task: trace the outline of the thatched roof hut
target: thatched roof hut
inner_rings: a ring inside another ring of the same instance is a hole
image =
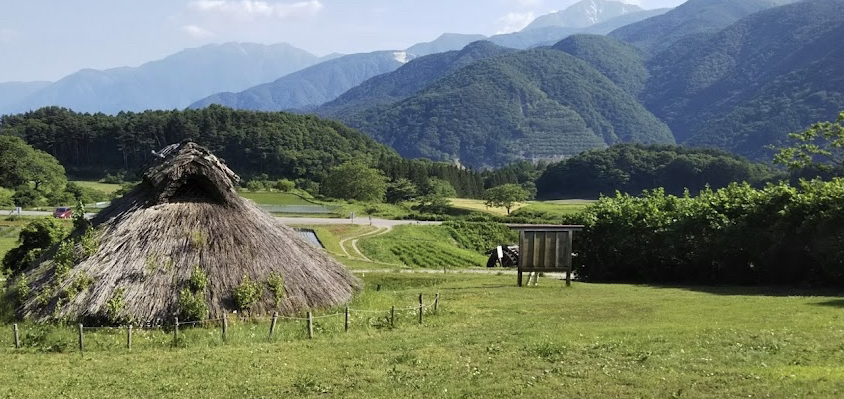
[[[309,308],[324,308],[348,302],[362,284],[344,266],[302,239],[300,235],[237,194],[238,176],[206,149],[190,141],[165,148],[159,155],[160,159],[145,173],[142,183],[91,219],[93,230],[73,232],[76,240],[70,267],[62,266],[61,247],[49,250],[24,273],[30,292],[17,310],[18,316],[40,321],[60,320],[111,323],[130,321],[142,324],[167,322],[186,310],[185,296],[204,302],[208,307],[201,312],[213,318],[221,317],[224,311],[238,309],[234,292],[248,278],[258,290],[258,297],[250,307],[251,313],[266,313],[276,310],[283,314],[293,314]],[[208,284],[192,283],[192,277],[206,280]],[[283,280],[283,296],[275,294]]]

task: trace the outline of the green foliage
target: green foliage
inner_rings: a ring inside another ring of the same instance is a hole
[[[358,161],[350,161],[332,169],[321,187],[322,192],[327,196],[334,198],[363,201],[383,201],[386,191],[386,182],[384,177],[381,172]]]
[[[265,188],[264,182],[260,180],[251,180],[246,183],[246,189],[251,192],[254,192],[264,190]]]
[[[65,292],[68,301],[72,300],[76,295],[84,291],[93,283],[93,279],[85,273],[80,273],[75,276],[72,282],[68,287]]]
[[[67,182],[64,169],[54,157],[45,152],[35,149],[20,138],[6,134],[0,136],[0,187],[15,188],[34,184],[34,189],[42,194],[47,195],[53,192],[62,191]]]
[[[76,255],[74,242],[71,240],[63,240],[58,246],[54,255],[53,256],[53,260],[55,267],[55,276],[58,282],[59,281],[64,278],[74,265],[76,262]]]
[[[273,188],[282,192],[290,192],[295,189],[295,182],[286,179],[282,179],[277,181],[273,184]]]
[[[801,132],[789,134],[789,137],[796,143],[792,146],[780,149],[774,161],[785,166],[792,170],[814,169],[829,173],[840,172],[844,166],[844,111],[842,111],[835,122],[820,122]]]
[[[7,189],[0,187],[0,206],[6,207],[7,206],[13,206],[14,202],[13,198],[14,192],[13,190]]]
[[[23,186],[20,186],[16,188],[14,193],[11,198],[14,205],[25,208],[38,205],[44,202],[44,197],[36,190],[27,185]]]
[[[662,190],[650,191],[640,198],[622,194],[603,198],[579,215],[568,218],[566,222],[586,225],[586,231],[576,235],[577,275],[589,281],[681,282],[700,284],[765,284],[838,286],[844,282],[844,253],[840,245],[844,237],[844,179],[835,179],[829,182],[805,181],[795,188],[782,183],[757,190],[746,184],[732,184],[720,190],[704,190],[698,197],[666,195]]]
[[[285,296],[284,279],[282,275],[275,273],[271,273],[267,280],[267,285],[269,290],[272,294],[275,301],[275,306],[278,308]]]
[[[111,324],[116,325],[126,320],[128,318],[123,313],[125,312],[124,293],[124,289],[121,287],[117,287],[113,292],[106,304],[105,314],[106,320]]]
[[[695,193],[707,187],[722,188],[733,182],[747,182],[757,186],[774,179],[776,173],[769,166],[750,162],[745,159],[718,150],[686,148],[677,146],[620,144],[604,150],[592,150],[549,166],[536,182],[539,198],[561,198],[596,197],[601,194],[611,195],[616,191],[635,194],[647,189],[664,188],[668,193],[679,195],[687,189]]]
[[[191,292],[195,293],[204,291],[208,284],[208,278],[206,273],[200,269],[199,265],[195,265],[190,277],[188,288],[189,288]]]
[[[485,204],[491,207],[505,207],[509,216],[510,213],[510,209],[519,202],[527,200],[529,194],[522,186],[515,184],[507,184],[487,189],[484,196]]]
[[[31,291],[29,284],[25,275],[20,275],[15,281],[12,289],[13,293],[15,299],[18,304],[22,303],[24,300],[28,298]]]
[[[386,195],[386,202],[393,204],[411,200],[417,196],[418,190],[415,184],[407,178],[399,178],[387,184]]]
[[[252,282],[248,276],[244,274],[242,281],[233,291],[232,296],[235,303],[239,310],[249,310],[260,298],[262,294],[262,286],[256,282]]]
[[[46,218],[33,221],[24,226],[19,235],[17,247],[9,251],[3,258],[3,268],[9,273],[15,274],[21,271],[43,251],[57,243],[65,236],[66,232],[64,226],[53,218]]]
[[[180,317],[186,321],[201,321],[207,319],[209,315],[209,307],[205,298],[204,292],[193,292],[188,288],[183,288],[179,293],[179,298],[178,302],[180,311]]]
[[[368,257],[379,262],[431,269],[479,267],[485,265],[485,257],[475,250],[459,248],[453,234],[453,230],[442,226],[407,226],[398,226],[388,233],[370,238],[361,239],[358,243],[359,248]]]
[[[101,241],[101,237],[100,232],[93,228],[92,227],[88,227],[83,234],[79,236],[78,241],[81,251],[81,255],[84,259],[93,255],[98,251]]]

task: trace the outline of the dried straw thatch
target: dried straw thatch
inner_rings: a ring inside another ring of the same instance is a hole
[[[277,222],[273,217],[239,196],[235,190],[240,178],[206,149],[194,143],[187,141],[168,147],[160,153],[161,159],[147,171],[141,184],[98,214],[91,222],[99,240],[90,256],[81,255],[83,244],[77,244],[75,263],[69,271],[56,270],[55,247],[34,263],[24,274],[31,291],[18,309],[19,316],[39,321],[62,320],[94,320],[100,323],[130,320],[142,324],[166,322],[182,311],[179,296],[190,284],[190,280],[197,266],[207,277],[207,286],[200,292],[212,319],[220,317],[224,311],[236,309],[233,293],[246,276],[261,287],[261,297],[251,308],[252,313],[265,313],[277,310],[282,314],[293,314],[309,308],[324,308],[348,302],[360,287],[360,281],[327,254],[304,241],[297,232]],[[279,275],[283,277],[284,296],[279,303],[268,283]]]

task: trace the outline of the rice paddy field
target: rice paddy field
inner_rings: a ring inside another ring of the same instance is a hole
[[[459,248],[444,226],[425,226],[403,225],[396,227],[388,233],[361,240],[358,245],[363,253],[372,260],[382,263],[408,266],[414,268],[440,269],[482,267],[486,264],[487,256],[470,250]]]

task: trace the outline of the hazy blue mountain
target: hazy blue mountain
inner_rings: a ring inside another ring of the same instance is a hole
[[[426,55],[461,49],[470,43],[487,39],[486,36],[478,34],[467,34],[445,33],[433,41],[417,44],[406,49],[407,52],[416,56],[421,57]]]
[[[650,54],[655,54],[666,49],[674,43],[696,36],[713,34],[743,18],[753,13],[781,5],[791,3],[797,0],[690,0],[663,14],[621,27],[609,34],[611,36],[630,43],[644,49]]]
[[[390,105],[372,108],[342,120],[395,149],[405,157],[424,157],[436,160],[457,160],[463,164],[478,167],[500,165],[517,159],[550,159],[574,155],[582,151],[620,142],[673,143],[674,139],[669,129],[626,92],[583,60],[556,49],[534,49],[493,57],[475,62],[437,81],[410,97]]]
[[[553,48],[567,53],[584,60],[630,94],[636,97],[642,91],[649,77],[642,51],[632,45],[610,37],[598,35],[573,35],[555,44]]]
[[[652,76],[641,98],[650,110],[669,124],[678,141],[694,145],[714,146],[753,157],[769,157],[763,147],[778,143],[790,132],[801,130],[813,122],[833,119],[844,106],[844,0],[809,0],[759,12],[745,18],[705,40],[697,43],[694,51],[675,51],[673,47],[648,62]]]
[[[627,14],[644,11],[639,6],[627,4],[618,1],[606,0],[582,0],[561,11],[541,16],[537,18],[526,27],[524,31],[548,27],[585,28]]]
[[[372,107],[390,104],[410,96],[423,89],[438,79],[477,61],[517,50],[499,46],[486,41],[479,41],[465,46],[462,50],[433,54],[415,59],[392,72],[373,77],[356,87],[351,89],[336,99],[316,109],[317,114],[341,118]]]
[[[0,83],[0,113],[4,109],[15,106],[19,102],[27,97],[51,84],[53,82],[45,81],[34,81],[32,82],[6,82]]]
[[[280,78],[272,82],[259,85],[238,93],[219,93],[191,104],[190,108],[201,108],[211,104],[217,104],[237,109],[269,111],[288,110],[317,106],[334,99],[345,92],[372,77],[396,70],[414,57],[405,51],[380,51],[378,52],[347,55],[324,62]]]
[[[520,49],[542,46],[547,46],[552,45],[565,38],[571,35],[584,33],[585,34],[594,34],[605,35],[623,26],[644,20],[651,17],[663,14],[671,9],[656,9],[654,10],[646,10],[622,15],[587,27],[581,28],[550,26],[521,30],[523,31],[507,34],[503,34],[492,36],[488,40],[494,43],[502,46]]]
[[[139,111],[149,109],[164,109],[183,108],[195,101],[211,94],[223,91],[238,91],[282,76],[320,62],[320,58],[287,44],[264,45],[245,43],[227,43],[184,50],[160,60],[146,63],[138,67],[123,67],[105,70],[84,69],[45,87],[4,111],[9,112],[20,112],[51,105],[61,106],[84,112],[116,113],[122,110]]]

